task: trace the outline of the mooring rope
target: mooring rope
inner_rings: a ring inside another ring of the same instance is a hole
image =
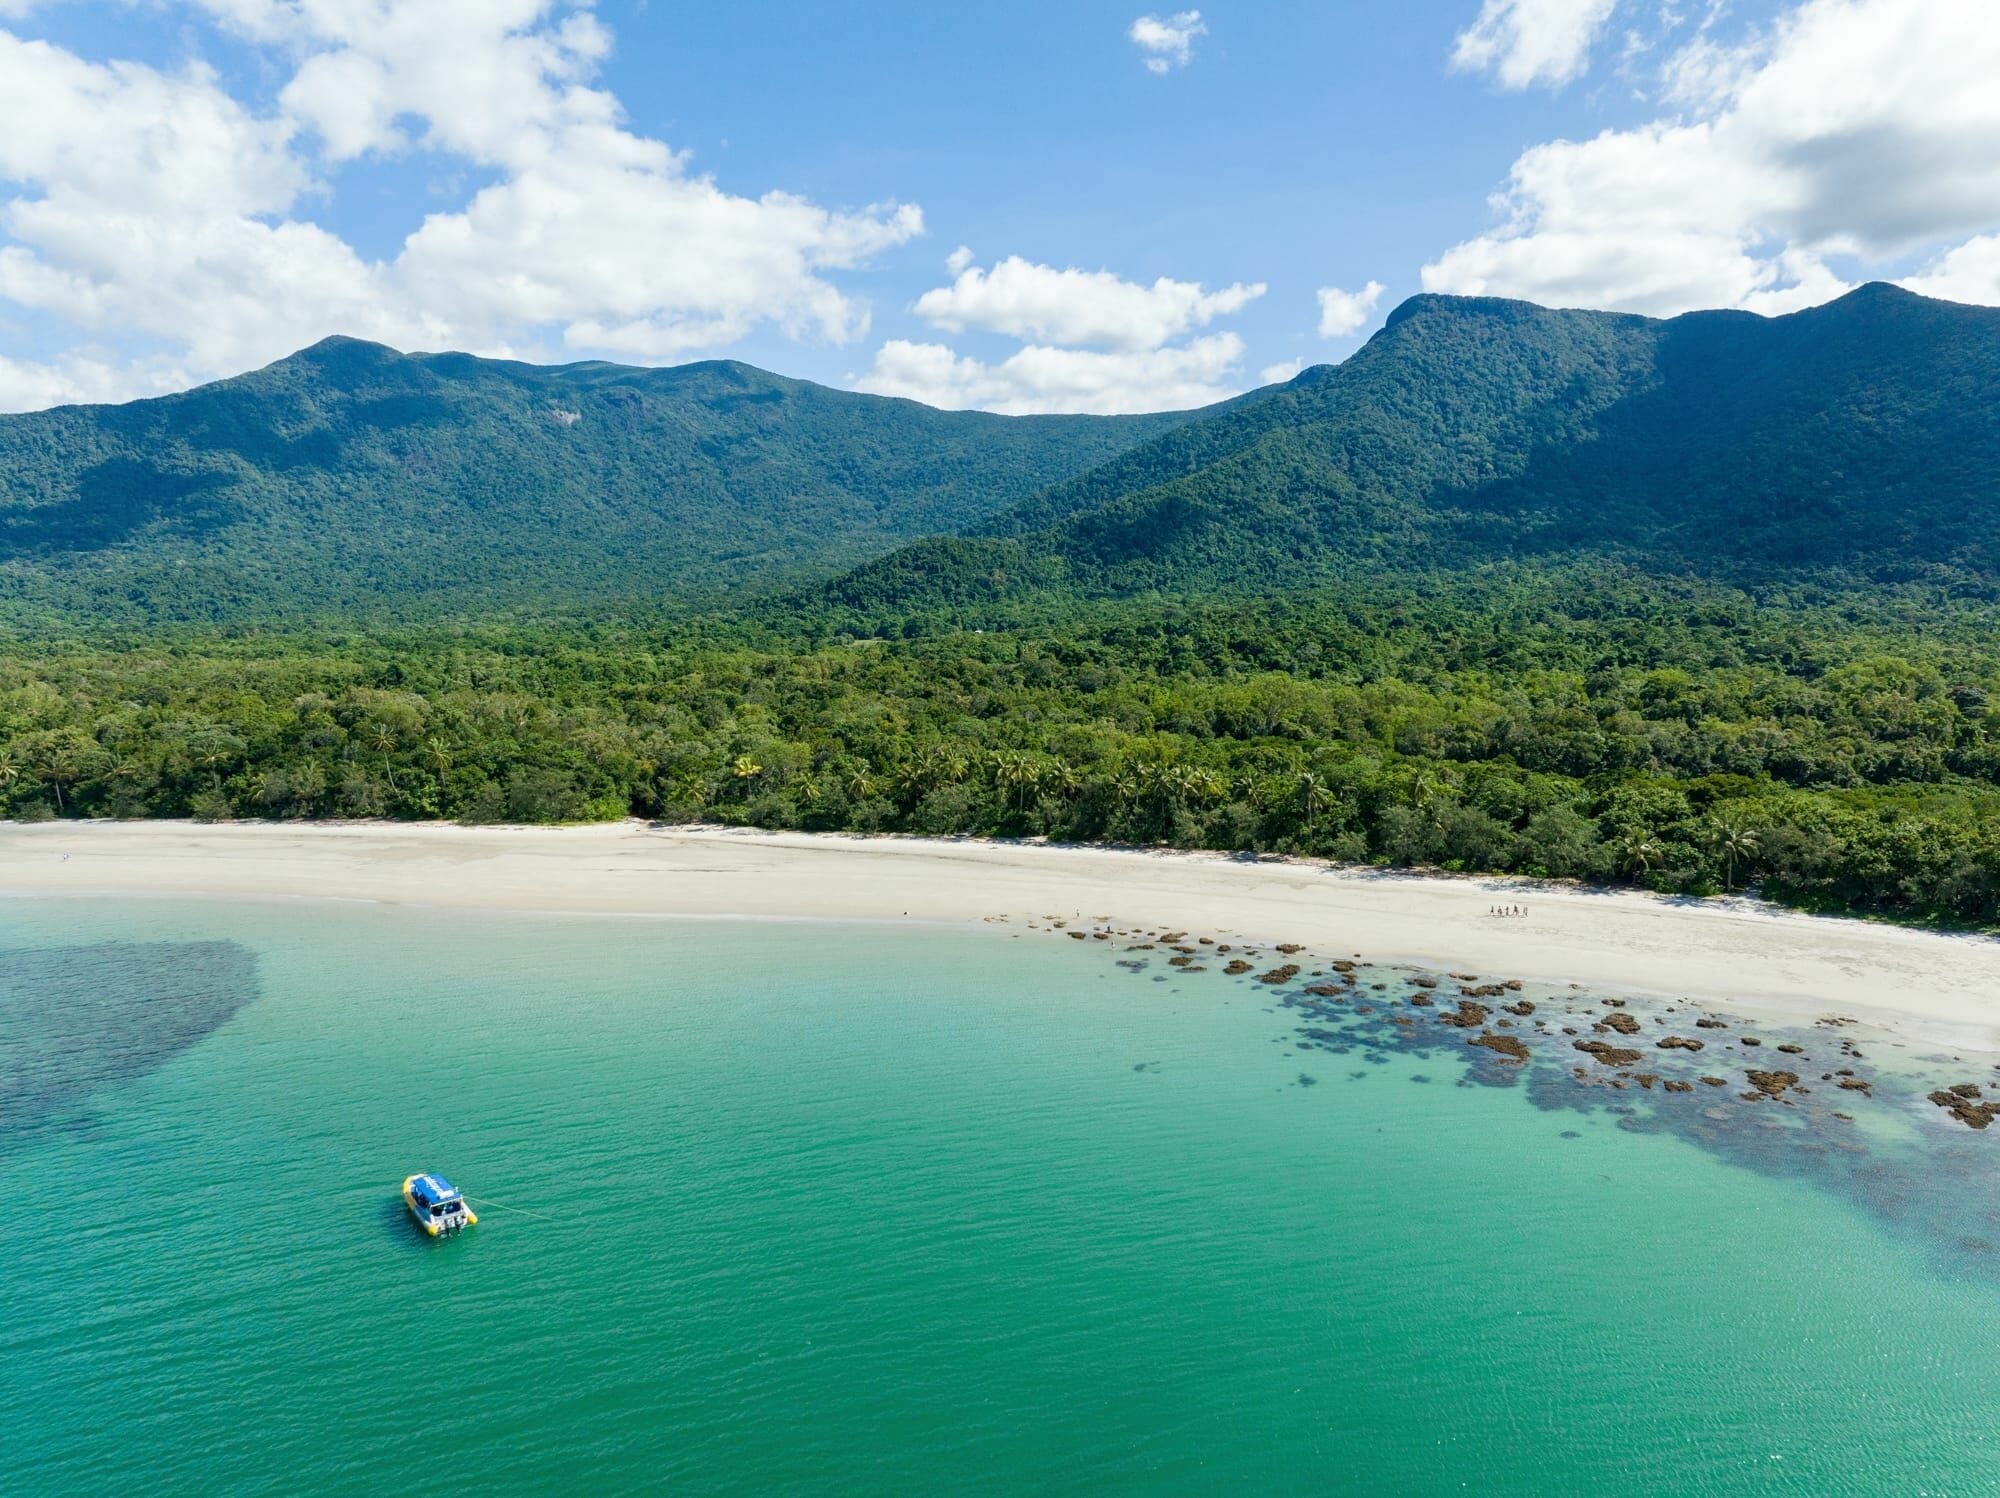
[[[491,1199],[479,1198],[461,1193],[464,1200],[482,1206],[490,1206],[519,1213],[547,1222],[557,1223],[561,1220],[546,1215]]]

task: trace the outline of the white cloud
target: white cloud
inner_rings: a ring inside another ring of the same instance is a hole
[[[836,212],[780,191],[752,198],[729,193],[665,144],[627,129],[618,100],[590,82],[611,42],[597,19],[568,0],[199,0],[201,5],[290,75],[270,113],[233,99],[201,65],[170,73],[134,63],[89,61],[61,48],[0,32],[0,96],[8,100],[9,127],[0,133],[0,180],[17,194],[0,202],[0,299],[71,328],[79,338],[154,345],[127,359],[122,394],[151,393],[163,377],[183,382],[257,365],[334,331],[410,346],[494,352],[559,346],[660,360],[733,341],[759,325],[840,343],[865,333],[869,310],[829,278],[921,233],[921,211],[905,204]],[[460,208],[424,218],[390,259],[370,260],[301,212],[325,187],[322,167],[421,146],[473,165],[488,181]],[[37,402],[36,391],[117,396],[116,363],[11,364],[0,378],[0,405]]]
[[[1024,344],[998,363],[967,356],[943,344],[891,339],[879,350],[871,370],[854,380],[857,388],[951,408],[978,407],[1013,414],[1036,412],[1130,412],[1189,408],[1223,399],[1239,390],[1243,342],[1234,332],[1187,336],[1241,310],[1267,291],[1262,283],[1207,290],[1200,284],[1163,277],[1148,285],[1124,280],[1111,272],[1059,269],[1010,255],[989,269],[974,264],[970,250],[962,247],[948,259],[956,280],[922,295],[913,309],[934,326],[953,333],[998,334]]]
[[[1499,227],[1453,247],[1422,270],[1425,289],[1666,314],[1715,305],[1775,312],[1826,300],[1848,286],[1828,261],[1849,255],[1879,262],[2000,227],[2000,31],[1985,0],[1804,0],[1766,32],[1728,49],[1701,38],[1667,64],[1668,96],[1683,112],[1642,126],[1535,146],[1518,158],[1499,202]]]
[[[1359,291],[1348,291],[1333,287],[1323,288],[1317,292],[1320,315],[1318,329],[1320,337],[1330,339],[1348,336],[1362,328],[1370,319],[1386,288],[1382,282],[1371,280]]]
[[[1009,414],[1052,412],[1120,414],[1198,407],[1226,398],[1239,390],[1236,372],[1243,354],[1242,340],[1231,332],[1200,337],[1183,346],[1126,352],[1101,352],[1030,345],[995,365],[960,355],[944,345],[890,339],[877,353],[872,370],[855,381],[856,388],[871,393],[909,398],[948,409],[978,408]]]
[[[1305,367],[1305,358],[1301,356],[1288,361],[1277,363],[1264,367],[1259,374],[1260,383],[1267,385],[1285,383],[1296,377]]]
[[[1587,66],[1590,51],[1615,8],[1618,0],[1485,0],[1475,21],[1455,39],[1452,66],[1466,71],[1491,71],[1504,87],[1521,90],[1538,84],[1557,87],[1580,76]]]
[[[926,292],[915,304],[915,311],[933,325],[951,332],[980,330],[1069,347],[1087,346],[1126,352],[1153,349],[1220,316],[1232,315],[1265,293],[1266,286],[1237,284],[1209,293],[1198,283],[1159,278],[1149,286],[1123,280],[1110,272],[1053,268],[1010,255],[989,270],[961,263],[954,284]]]
[[[1937,258],[1917,274],[1904,279],[1900,285],[1922,294],[1956,301],[1980,304],[2000,304],[2000,233],[1976,237],[1953,248]]]
[[[1133,21],[1128,31],[1129,39],[1141,50],[1144,66],[1155,75],[1165,75],[1175,67],[1184,67],[1191,61],[1194,38],[1207,34],[1207,27],[1198,10],[1187,10],[1162,18],[1147,14]]]

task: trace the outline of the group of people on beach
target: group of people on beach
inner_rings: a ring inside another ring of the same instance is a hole
[[[1525,906],[1515,905],[1489,907],[1489,915],[1494,917],[1517,918],[1525,918],[1527,911]]]

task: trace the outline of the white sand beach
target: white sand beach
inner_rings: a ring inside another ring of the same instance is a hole
[[[342,899],[478,908],[673,915],[1025,923],[1047,917],[1175,929],[1252,942],[1299,941],[1315,951],[1625,992],[1695,998],[1748,1016],[1794,1020],[1839,1015],[1957,1051],[2000,1052],[2000,941],[1786,913],[1743,900],[1688,901],[1500,880],[1417,876],[1228,856],[618,824],[576,828],[470,828],[451,825],[126,823],[0,825],[0,894]],[[1493,917],[1494,905],[1525,905],[1525,918]]]

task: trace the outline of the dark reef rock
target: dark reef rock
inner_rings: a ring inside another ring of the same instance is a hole
[[[1230,960],[1224,970],[1228,975],[1240,975],[1252,970],[1253,964],[1240,958]]]
[[[1269,985],[1279,985],[1289,982],[1298,975],[1301,970],[1297,964],[1287,963],[1259,975],[1257,981]]]
[[[1601,1065],[1609,1067],[1629,1067],[1641,1060],[1639,1051],[1613,1046],[1601,1041],[1579,1040],[1572,1043],[1575,1049],[1592,1056]]]
[[[1698,1052],[1704,1049],[1704,1042],[1693,1038],[1670,1035],[1659,1039],[1656,1043],[1657,1048],[1665,1050],[1683,1050],[1691,1052]]]
[[[1491,1012],[1487,1006],[1468,1000],[1461,1000],[1456,1011],[1452,1013],[1441,1013],[1436,1017],[1439,1024],[1462,1028],[1475,1028],[1484,1025]]]
[[[1535,1002],[1524,999],[1502,1006],[1506,1012],[1521,1017],[1532,1015],[1536,1010]]]
[[[1593,1025],[1593,1029],[1600,1032],[1614,1032],[1628,1036],[1638,1033],[1640,1026],[1636,1018],[1629,1014],[1621,1012],[1614,1012],[1606,1015],[1604,1019]]]
[[[1799,1081],[1797,1074],[1790,1071],[1773,1071],[1750,1069],[1746,1073],[1747,1079],[1758,1092],[1774,1099],[1782,1097],[1787,1090],[1796,1086]]]
[[[1927,1099],[1958,1121],[1975,1130],[1985,1130],[2000,1116],[2000,1102],[1974,1101],[1980,1097],[1979,1085],[1967,1083],[1931,1092]]]
[[[1507,1062],[1516,1064],[1528,1062],[1532,1056],[1530,1048],[1517,1037],[1487,1031],[1468,1040],[1468,1045],[1485,1048],[1497,1054]]]

